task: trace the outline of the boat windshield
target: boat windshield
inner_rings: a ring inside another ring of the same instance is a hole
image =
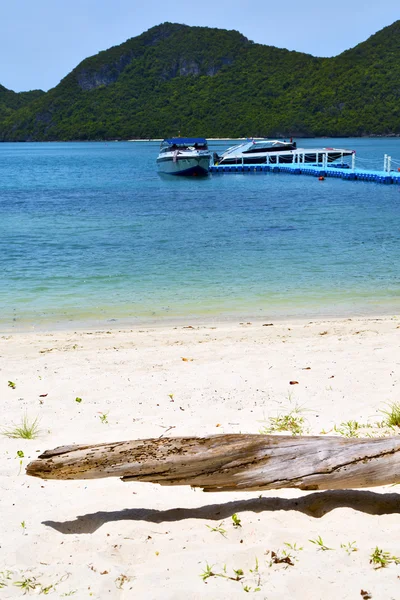
[[[183,149],[208,150],[207,140],[203,138],[171,138],[169,139],[165,139],[161,144],[161,149],[164,151],[172,151],[178,149],[182,150]]]
[[[293,147],[292,143],[284,141],[278,140],[252,140],[227,149],[223,154],[223,156],[233,155],[245,153],[256,153],[282,149],[290,149]]]

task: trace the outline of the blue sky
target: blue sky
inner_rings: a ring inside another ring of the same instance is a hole
[[[17,91],[39,88],[46,90],[54,86],[83,59],[140,34],[151,27],[166,21],[237,30],[255,42],[306,52],[318,56],[334,56],[366,39],[372,34],[400,18],[400,0],[387,0],[383,3],[373,0],[324,1],[308,0],[97,0],[0,0],[0,84]]]

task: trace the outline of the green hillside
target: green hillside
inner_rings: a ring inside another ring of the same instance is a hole
[[[13,114],[20,108],[29,104],[34,100],[42,96],[45,92],[37,90],[26,92],[16,93],[0,85],[0,122]]]
[[[40,97],[0,114],[0,140],[55,140],[120,139],[162,137],[176,134],[212,137],[227,136],[347,135],[400,134],[400,20],[353,48],[334,58],[316,58],[305,54],[253,43],[238,32],[165,23],[119,45],[83,61],[54,88]],[[0,108],[4,88],[0,88]]]

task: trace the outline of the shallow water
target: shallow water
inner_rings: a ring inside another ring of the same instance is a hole
[[[155,162],[159,143],[48,143],[0,144],[0,326],[1,330],[95,322],[135,322],[155,317],[240,316],[244,318],[319,315],[395,314],[399,309],[400,275],[400,187],[329,178],[322,182],[312,177],[268,173],[212,175],[205,178],[176,178],[157,175]],[[400,138],[331,140],[298,140],[298,146],[331,146],[357,149],[357,165],[382,170],[384,152],[400,161]],[[213,141],[211,148],[221,153],[231,143]]]

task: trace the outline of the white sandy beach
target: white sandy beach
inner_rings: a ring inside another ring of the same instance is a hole
[[[263,599],[352,600],[371,597],[375,600],[400,600],[400,565],[390,564],[385,568],[375,569],[369,558],[376,547],[400,558],[400,487],[387,486],[366,490],[314,492],[283,490],[254,493],[206,493],[186,487],[166,487],[145,483],[123,483],[117,478],[88,481],[46,481],[25,476],[25,466],[45,450],[75,443],[95,443],[153,437],[215,434],[234,432],[256,433],[274,417],[300,406],[307,434],[335,433],[334,426],[350,420],[372,424],[382,420],[385,403],[399,401],[400,377],[400,317],[278,322],[226,323],[184,323],[118,330],[4,334],[0,339],[0,382],[2,405],[1,429],[11,429],[25,416],[39,419],[40,434],[35,440],[0,438],[1,533],[0,540],[0,598],[20,598],[25,590],[14,584],[31,579],[37,586],[28,593],[32,596],[47,592],[54,597],[169,599],[178,600],[244,598],[247,592]],[[270,564],[272,551],[282,556],[283,549],[291,553],[293,564]],[[233,577],[200,577],[209,564],[213,572]],[[235,529],[231,516],[236,512],[242,525]],[[311,542],[320,536],[329,551]],[[234,570],[243,569],[243,578],[235,582]],[[350,544],[347,551],[340,546]]]

